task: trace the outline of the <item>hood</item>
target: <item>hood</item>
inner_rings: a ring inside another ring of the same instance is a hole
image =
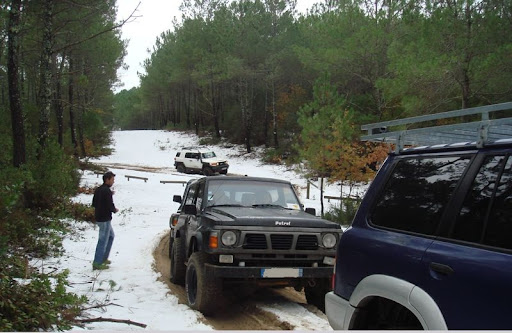
[[[222,163],[220,162],[226,163],[226,159],[222,159],[217,157],[212,157],[214,158],[202,158],[201,162],[212,163]]]
[[[316,217],[303,211],[271,207],[212,207],[205,210],[205,216],[216,224],[223,225],[254,226],[281,227],[290,227],[323,228],[342,229],[339,224]]]

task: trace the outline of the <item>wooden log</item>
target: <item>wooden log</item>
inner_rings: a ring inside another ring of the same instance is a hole
[[[330,199],[337,200],[342,200],[342,198],[333,196],[327,196],[328,195],[324,196],[324,198],[329,200],[327,201],[330,202]]]
[[[187,182],[185,181],[177,181],[165,180],[161,180],[160,183],[165,184],[169,183],[178,184],[182,184],[183,187]]]
[[[128,180],[128,181],[132,178],[137,179],[144,180],[144,182],[147,182],[148,178],[144,177],[133,176],[129,175],[125,175],[125,176]]]

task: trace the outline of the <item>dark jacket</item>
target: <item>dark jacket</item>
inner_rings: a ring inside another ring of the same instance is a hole
[[[115,213],[116,208],[113,202],[112,192],[107,184],[103,184],[97,188],[94,193],[92,204],[93,207],[95,207],[95,216],[96,222],[104,222],[112,220],[112,213]]]

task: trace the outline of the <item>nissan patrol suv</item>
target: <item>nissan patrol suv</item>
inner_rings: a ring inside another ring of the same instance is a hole
[[[213,175],[214,173],[227,174],[229,165],[225,159],[221,159],[216,156],[214,151],[191,147],[186,147],[176,153],[174,160],[174,165],[179,173],[199,172],[207,176]]]
[[[251,177],[211,176],[194,180],[188,183],[183,196],[175,195],[173,200],[181,204],[179,210],[171,218],[170,279],[172,283],[185,285],[188,302],[191,308],[201,311],[204,315],[213,314],[222,302],[224,289],[243,285],[262,286],[290,286],[298,290],[304,289],[307,302],[323,310],[325,294],[330,290],[335,251],[342,231],[340,225],[314,216],[314,209],[304,210],[290,182],[276,179]]]
[[[390,154],[371,184],[350,227],[343,233],[337,251],[333,290],[325,296],[327,318],[334,329],[376,330],[385,329],[465,330],[512,329],[510,314],[512,293],[512,117],[502,117],[512,110],[512,102],[363,126],[369,133],[363,140],[394,142],[397,149]],[[387,132],[389,126],[401,126],[439,119],[445,123],[447,118],[472,117],[473,121],[478,114],[483,120],[456,124]],[[501,112],[492,121],[488,115],[496,111]],[[415,147],[423,142],[428,146]]]

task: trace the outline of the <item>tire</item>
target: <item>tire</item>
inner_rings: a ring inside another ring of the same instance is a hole
[[[325,313],[325,295],[331,290],[330,285],[330,279],[318,279],[314,281],[317,283],[313,286],[307,285],[304,288],[307,303],[316,306],[320,310]]]
[[[203,173],[205,176],[209,176],[213,175],[213,170],[209,167],[204,167],[203,169]]]
[[[170,260],[172,256],[172,248],[174,240],[174,238],[172,236],[172,232],[170,232],[169,239],[169,244],[168,251]]]
[[[227,170],[222,170],[224,171],[220,171],[220,174],[222,174],[226,175],[228,172]]]
[[[184,284],[186,271],[185,260],[185,250],[183,244],[182,238],[175,238],[173,242],[172,247],[170,251],[170,281],[175,284],[182,285]]]
[[[184,165],[181,163],[179,164],[178,164],[176,168],[177,170],[177,172],[182,173],[186,173],[186,169]]]
[[[205,253],[195,251],[189,259],[187,267],[185,286],[187,296],[187,300],[190,307],[201,312],[205,315],[212,315],[219,307],[222,303],[222,280],[214,277],[215,276],[207,276],[205,269],[205,263],[209,263],[209,256]]]

